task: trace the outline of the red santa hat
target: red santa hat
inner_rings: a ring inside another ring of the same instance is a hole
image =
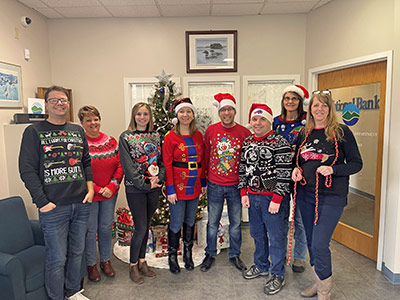
[[[227,93],[219,93],[215,95],[214,96],[213,104],[219,111],[225,106],[230,106],[234,108],[236,111],[236,101],[234,97],[231,94]]]
[[[176,100],[173,104],[171,109],[174,110],[176,116],[178,112],[181,108],[188,107],[192,109],[193,113],[196,113],[196,110],[192,103],[190,98],[186,97],[188,98],[184,98]],[[175,126],[178,122],[178,121],[177,117],[172,118],[172,122]]]
[[[283,91],[283,96],[288,92],[294,92],[298,94],[301,97],[303,101],[309,98],[309,93],[307,90],[307,89],[300,85],[293,85],[286,87]]]
[[[268,105],[264,104],[253,103],[250,109],[249,114],[249,123],[254,116],[261,116],[265,117],[272,125],[273,116],[271,108]]]

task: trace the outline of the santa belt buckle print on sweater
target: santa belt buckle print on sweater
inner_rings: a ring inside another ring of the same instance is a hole
[[[183,168],[191,170],[195,170],[201,168],[201,163],[193,162],[189,162],[189,163],[173,161],[173,165],[174,167]]]

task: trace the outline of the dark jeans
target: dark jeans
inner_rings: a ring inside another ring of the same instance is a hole
[[[46,250],[45,283],[49,298],[57,300],[64,299],[64,295],[68,297],[79,291],[81,286],[81,273],[82,257],[84,253],[87,226],[90,210],[90,203],[78,203],[74,204],[59,206],[48,212],[43,213],[39,211],[39,223],[44,235]]]
[[[286,238],[287,230],[285,218],[288,214],[288,207],[289,203],[283,199],[277,214],[272,214],[268,212],[268,210],[272,197],[273,196],[249,194],[250,203],[249,214],[250,233],[254,240],[255,245],[254,262],[258,269],[264,272],[269,271],[273,274],[284,277],[285,271],[284,264],[286,252]],[[268,259],[270,256],[271,262]]]
[[[306,234],[308,248],[310,256],[310,264],[315,267],[315,272],[322,281],[332,275],[331,253],[329,248],[331,239],[334,231],[338,223],[343,212],[344,206],[327,205],[323,204],[324,198],[329,197],[330,199],[337,198],[339,203],[343,203],[343,197],[332,195],[319,195],[319,202],[318,213],[319,217],[316,225],[314,225],[315,213],[315,204],[310,201],[315,201],[315,193],[306,191],[303,189],[298,189],[297,200],[301,213]]]
[[[225,200],[227,201],[229,222],[229,257],[239,256],[242,241],[241,232],[241,221],[242,209],[240,191],[237,187],[237,185],[228,186],[218,185],[209,181],[207,188],[207,202],[208,212],[207,235],[207,246],[205,249],[206,254],[209,254],[215,258],[217,254],[217,234]]]
[[[157,207],[160,193],[159,189],[145,193],[126,193],[128,204],[132,215],[135,228],[131,241],[130,250],[130,263],[136,263],[141,258],[145,258],[148,235],[150,223],[154,213]]]
[[[177,233],[180,231],[183,224],[184,223],[191,227],[194,226],[199,197],[189,200],[179,200],[174,204],[169,203],[168,201],[170,213],[170,223],[169,228],[172,232]]]

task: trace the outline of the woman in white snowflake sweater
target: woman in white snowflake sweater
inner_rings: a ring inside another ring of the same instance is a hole
[[[291,147],[285,138],[271,130],[272,112],[266,104],[253,104],[250,110],[249,120],[254,134],[245,139],[242,149],[239,171],[239,186],[241,190],[242,202],[243,207],[249,208],[249,218],[250,232],[255,242],[254,265],[242,274],[245,279],[251,279],[261,276],[267,276],[271,271],[271,275],[264,288],[264,294],[271,295],[278,293],[284,284],[286,245],[285,217],[289,208],[288,198],[283,196],[289,193],[289,189],[292,161]]]

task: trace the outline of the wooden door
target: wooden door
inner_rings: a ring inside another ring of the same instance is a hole
[[[377,255],[379,225],[380,207],[381,183],[383,148],[384,117],[386,82],[386,71],[387,65],[386,61],[383,61],[354,67],[347,68],[325,73],[318,75],[318,90],[331,89],[333,98],[335,100],[335,89],[340,90],[345,87],[363,87],[373,85],[380,88],[377,89],[377,94],[370,104],[366,102],[360,105],[364,109],[369,109],[368,104],[375,105],[379,105],[379,108],[373,107],[375,115],[373,114],[368,116],[370,122],[376,120],[376,139],[375,141],[376,149],[363,149],[365,151],[376,151],[371,154],[377,158],[367,159],[363,157],[364,169],[369,169],[369,176],[374,176],[370,188],[374,186],[374,193],[365,193],[361,190],[354,193],[350,191],[348,200],[351,207],[347,206],[341,219],[333,235],[333,239],[363,255],[368,257],[376,261]],[[363,154],[359,140],[360,136],[369,133],[361,132],[353,132],[355,136],[361,152],[362,156],[369,156],[371,152]],[[371,207],[371,211],[362,216],[356,214],[362,214],[366,207]],[[350,220],[360,220],[359,224],[350,222]],[[343,102],[336,106],[336,109],[343,107]],[[351,210],[353,215],[346,216],[347,212]],[[353,97],[353,102],[361,104],[356,102]],[[372,170],[370,164],[373,164]],[[360,108],[360,116],[362,112]]]

